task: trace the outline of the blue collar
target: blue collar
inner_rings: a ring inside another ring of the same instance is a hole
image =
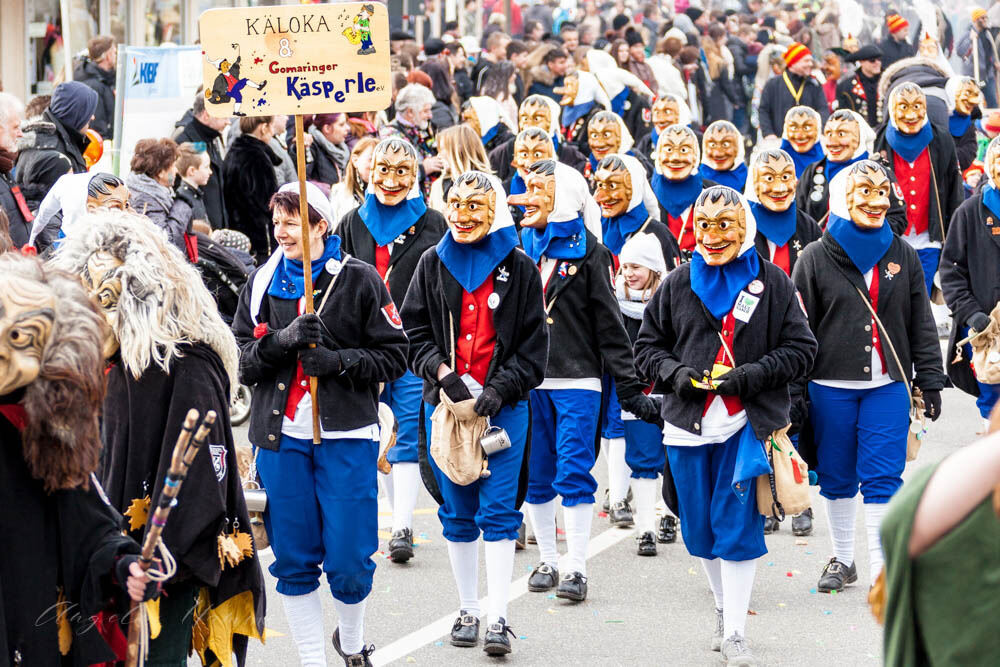
[[[690,280],[692,289],[712,315],[720,321],[733,309],[740,292],[757,276],[759,269],[759,259],[755,248],[751,247],[739,257],[720,267],[714,267],[707,264],[699,251],[695,251],[692,256],[690,272]]]
[[[614,97],[611,100],[611,105],[612,111],[622,118],[625,110],[625,104],[629,94],[629,89],[627,86]]]
[[[525,251],[535,263],[539,262],[542,255],[555,259],[578,259],[586,255],[586,229],[581,216],[573,220],[558,222],[550,222],[542,232],[532,228],[524,227],[521,232],[521,240]]]
[[[891,124],[887,125],[886,139],[893,151],[909,163],[913,163],[928,146],[933,138],[933,133],[930,122],[928,120],[917,134],[911,135],[901,133]]]
[[[775,212],[758,202],[748,202],[757,224],[758,233],[762,233],[765,238],[779,247],[785,246],[795,233],[796,229],[796,205],[794,200],[787,210],[782,212]]]
[[[651,185],[652,189],[659,203],[667,212],[671,216],[676,218],[682,215],[685,210],[695,202],[703,188],[702,176],[697,170],[693,170],[689,176],[681,180],[671,180],[658,173],[654,173]]]
[[[465,291],[470,293],[482,285],[496,267],[520,243],[515,226],[509,226],[488,235],[476,244],[462,244],[455,241],[450,231],[446,231],[436,247],[436,252],[446,268]]]
[[[868,158],[868,152],[866,151],[856,158],[852,158],[842,162],[832,162],[828,156],[825,158],[827,182],[832,181],[835,176],[843,169],[857,162]]]
[[[509,185],[509,195],[518,195],[526,192],[526,185],[516,169],[515,169]],[[519,210],[523,213],[526,207],[521,205],[516,205]]]
[[[579,119],[586,115],[594,107],[594,102],[590,101],[577,105],[563,107],[562,114],[562,125],[565,127],[570,127]]]
[[[780,148],[786,151],[793,160],[796,176],[798,179],[808,166],[813,163],[823,159],[825,156],[823,148],[818,140],[809,151],[802,153],[796,151],[790,141],[783,139]]]
[[[843,218],[831,212],[826,230],[843,249],[856,267],[863,275],[870,271],[887,252],[893,240],[893,233],[887,221],[877,229],[863,229],[857,226],[852,220]]]
[[[1000,220],[1000,193],[993,186],[987,185],[982,189],[982,199],[983,205],[989,209],[998,220]]]
[[[954,138],[958,138],[962,137],[971,125],[971,115],[965,115],[954,112],[949,117],[949,129],[950,133]]]
[[[377,246],[385,246],[392,242],[401,234],[416,223],[424,214],[427,208],[422,196],[405,200],[396,206],[387,206],[381,203],[373,193],[366,193],[364,202],[358,212],[374,239]]]
[[[304,296],[305,292],[304,283],[304,269],[302,260],[291,260],[283,257],[277,265],[267,292],[271,296],[281,299],[296,300]],[[336,235],[331,235],[325,242],[323,253],[320,257],[313,259],[311,263],[313,283],[318,279],[329,259],[341,260],[341,238]]]
[[[652,125],[650,134],[651,140],[651,153],[655,154],[658,143],[659,134],[657,129],[655,125]]]
[[[626,240],[642,226],[649,218],[649,213],[641,200],[634,208],[614,218],[602,217],[601,220],[604,244],[615,256],[619,255]]]
[[[488,130],[481,137],[484,147],[495,137],[498,132],[501,123],[499,122]]]
[[[741,163],[735,165],[732,169],[725,171],[718,171],[703,162],[700,168],[700,172],[704,178],[714,181],[718,184],[729,187],[740,193],[744,190],[748,172],[747,164]]]

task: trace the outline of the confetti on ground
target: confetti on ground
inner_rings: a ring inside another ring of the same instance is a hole
[[[787,571],[789,572],[786,572],[786,576],[790,578],[791,577],[793,577],[793,573],[791,571]]]
[[[797,546],[804,546],[808,545],[808,541],[806,540],[800,539],[796,539],[794,544]]]
[[[696,573],[693,567],[690,567],[688,571],[688,574],[691,575],[696,575]]]
[[[793,574],[797,575],[797,576],[802,574],[802,572],[798,570],[792,570]]]
[[[521,640],[527,640],[527,637],[523,635],[518,637]]]
[[[548,608],[546,611],[551,614],[556,614],[557,612],[557,611],[551,608]]]
[[[780,607],[785,607],[787,606],[786,603],[777,603],[777,606]]]
[[[816,594],[817,593],[817,589],[815,588],[811,588],[809,592],[812,594]]]
[[[823,610],[823,614],[826,615],[831,615],[832,613],[832,611],[830,610]]]
[[[836,590],[831,590],[830,593],[832,595],[836,595],[838,591]]]
[[[776,564],[773,561],[771,562],[769,562],[766,564],[770,567],[772,567]]]
[[[550,594],[546,597],[549,599],[555,599],[556,596],[554,594]]]
[[[757,612],[751,609],[748,610],[748,615],[752,616],[756,616],[757,614]]]
[[[621,620],[606,620],[605,623],[608,624],[624,624],[625,621]]]
[[[406,661],[406,663],[416,663],[416,659],[411,656],[407,656]]]
[[[443,647],[443,642],[441,641],[437,641],[436,643],[435,641],[435,646],[441,647],[442,645]]]
[[[804,552],[806,553],[804,554],[809,555],[813,555],[814,552],[812,551],[808,551],[808,550]]]
[[[598,515],[601,518],[607,518],[608,514],[604,512],[599,512]]]

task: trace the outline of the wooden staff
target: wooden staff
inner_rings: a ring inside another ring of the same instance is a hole
[[[310,229],[308,217],[308,207],[305,172],[305,150],[303,131],[303,119],[301,113],[294,116],[295,130],[297,173],[299,187],[300,205],[302,260],[304,271],[305,313],[310,314],[314,313],[313,291],[310,243],[309,237]],[[321,443],[321,435],[317,394],[318,385],[317,378],[309,376],[309,389],[312,405],[313,443],[317,445]]]
[[[161,490],[151,522],[144,539],[139,561],[140,567],[145,571],[150,569],[170,512],[189,468],[199,450],[204,444],[210,430],[216,419],[216,414],[213,410],[207,413],[192,442],[192,434],[198,421],[199,414],[197,410],[191,409],[187,414],[174,449],[164,485]],[[126,667],[136,667],[139,659],[140,627],[140,603],[133,600],[130,604]]]

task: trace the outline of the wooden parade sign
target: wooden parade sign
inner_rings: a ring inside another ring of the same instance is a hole
[[[216,117],[241,116],[291,115],[382,110],[391,104],[391,85],[388,16],[386,6],[375,1],[331,4],[209,9],[201,15],[199,25],[203,55],[204,86],[207,112]]]

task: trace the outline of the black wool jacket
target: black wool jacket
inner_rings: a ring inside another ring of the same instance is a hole
[[[326,304],[318,314],[324,325],[323,346],[341,352],[345,368],[338,374],[320,377],[318,381],[318,398],[322,428],[327,431],[341,431],[364,427],[377,422],[379,383],[390,382],[402,376],[406,369],[407,340],[389,294],[374,268],[352,258],[343,264]],[[275,451],[279,449],[282,422],[289,390],[296,373],[296,354],[284,351],[277,342],[276,332],[288,326],[297,316],[297,300],[273,298],[265,293],[270,282],[259,267],[251,275],[241,293],[233,330],[241,350],[239,374],[241,383],[254,388],[251,409],[249,440],[256,446]],[[314,284],[317,310],[330,286],[332,275],[324,270]],[[255,289],[264,292],[257,321],[268,326],[266,334],[255,327],[250,308]]]
[[[271,197],[277,192],[279,186],[274,167],[280,164],[280,160],[267,144],[248,134],[242,134],[233,141],[225,158],[223,174],[224,199],[228,208],[230,227],[247,235],[251,242],[252,252],[260,263],[266,261],[274,247],[272,214],[269,205]]]
[[[15,181],[21,188],[31,211],[36,212],[42,200],[59,177],[68,173],[83,173],[87,171],[83,152],[89,140],[78,131],[65,125],[46,110],[39,119],[27,121],[22,125],[24,134],[17,142],[17,159],[15,173]]]
[[[821,239],[804,250],[794,268],[792,278],[802,297],[810,325],[819,343],[819,352],[809,380],[871,380],[872,317],[858,290],[867,298],[869,293],[863,276],[828,231]],[[917,252],[899,237],[894,237],[888,250],[873,270],[879,271],[878,303],[876,311],[886,330],[879,334],[884,343],[887,335],[894,347],[906,376],[901,373],[888,344],[882,344],[889,376],[896,381],[911,381],[922,390],[941,390],[945,384],[940,346],[926,291],[921,265]]]
[[[387,281],[392,299],[396,304],[403,304],[405,296],[420,258],[427,249],[436,245],[447,231],[447,225],[443,216],[435,210],[428,208],[424,214],[407,230],[394,241],[389,266]],[[374,267],[376,247],[375,241],[356,208],[343,217],[337,230],[342,239],[342,251]]]
[[[799,179],[796,191],[796,203],[797,209],[806,213],[818,223],[821,229],[825,229],[829,212],[829,180],[825,158],[807,166]],[[883,166],[886,170],[893,185],[890,197],[890,206],[885,219],[896,234],[903,234],[907,226],[906,211],[906,204],[891,164],[878,153],[869,157]]]
[[[797,207],[796,212],[796,231],[788,242],[790,267],[793,271],[798,258],[804,249],[811,243],[821,238],[822,232],[814,219]],[[762,258],[770,258],[770,250],[767,239],[758,227],[755,243],[756,250]]]
[[[539,385],[543,379],[548,353],[548,334],[542,302],[541,280],[536,266],[525,253],[516,247],[493,270],[493,291],[500,299],[493,313],[493,324],[496,331],[495,347],[484,387],[491,387],[497,391],[505,405],[512,405],[527,398],[529,390]],[[412,279],[401,312],[409,342],[409,366],[413,373],[424,380],[423,399],[432,405],[439,403],[437,371],[441,364],[451,365],[452,347],[459,334],[463,289],[442,262],[434,247],[423,254]],[[453,369],[461,375],[466,369]]]
[[[953,324],[947,352],[947,373],[957,387],[973,395],[979,395],[979,389],[967,358],[954,364],[955,343],[963,338],[964,328],[969,317],[978,312],[989,314],[1000,301],[1000,219],[982,203],[982,194],[977,194],[965,201],[955,213],[943,251],[939,270],[944,298],[953,315]]]
[[[781,269],[761,259],[757,278],[763,285],[758,304],[747,322],[736,320],[732,352],[738,367],[745,369],[748,383],[746,397],[741,399],[749,422],[757,438],[762,439],[789,424],[790,395],[788,386],[809,373],[816,354],[817,344],[796,296],[794,285]],[[661,380],[668,387],[672,387],[675,376],[685,366],[701,371],[712,367],[721,345],[722,324],[706,308],[691,287],[690,264],[685,264],[670,273],[647,305],[635,347],[637,367],[643,375]],[[693,434],[699,434],[705,403],[704,399],[684,399],[671,392],[664,395],[661,413],[664,421]]]
[[[228,213],[224,198],[223,147],[220,133],[198,121],[189,110],[182,119],[176,123],[172,138],[178,143],[188,142],[195,143],[203,143],[208,154],[212,173],[207,183],[203,186],[205,206],[209,221],[214,229],[228,228]]]
[[[611,281],[613,274],[613,259],[609,250],[588,231],[586,235],[586,252],[584,257],[574,260],[558,260],[546,287],[544,296],[550,344],[550,350],[545,378],[600,378],[607,374],[615,380],[617,396],[621,399],[630,398],[643,390],[644,386],[636,377],[634,357]]]

